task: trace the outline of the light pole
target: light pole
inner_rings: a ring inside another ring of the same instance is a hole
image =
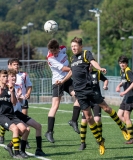
[[[129,36],[128,38],[132,40],[132,72],[133,70],[133,36]]]
[[[101,14],[102,10],[97,9],[93,9],[88,11],[91,12],[95,13],[95,17],[97,17],[97,60],[100,65],[100,12]]]
[[[23,62],[24,58],[24,35],[23,37],[24,33],[24,30],[28,29],[26,28],[28,27],[24,26],[22,28],[21,26],[22,32],[22,65],[24,65],[24,60]]]
[[[124,37],[119,38],[123,41],[123,54],[125,54],[125,47],[124,43],[125,37]]]
[[[30,22],[27,24],[28,30],[28,57],[27,58],[28,62],[28,66],[29,66],[30,54],[30,26],[31,28],[34,24]]]

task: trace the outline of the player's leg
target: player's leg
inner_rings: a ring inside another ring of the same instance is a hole
[[[122,123],[117,114],[115,110],[108,106],[108,105],[103,99],[103,102],[98,105],[105,111],[105,112],[109,114],[109,115],[117,124],[121,130],[123,135],[126,140],[130,139],[130,135],[128,134],[124,124]]]
[[[26,128],[22,122],[21,124],[21,122],[17,117],[13,117],[10,121],[10,119],[6,117],[6,118],[3,119],[7,121],[5,122],[9,125],[7,126],[8,125],[3,126],[8,130],[12,131],[13,135],[12,141],[11,144],[12,145],[13,145],[14,149],[14,153],[13,153],[12,148],[13,147],[8,145],[4,148],[9,152],[9,154],[15,158],[22,158],[24,157],[20,154],[19,150],[19,146],[20,144],[19,135],[23,136],[22,135],[26,132]],[[20,131],[17,125],[20,124],[21,128],[21,129]]]
[[[125,143],[127,144],[133,144],[133,127],[131,119],[130,120],[131,111],[125,110],[124,113],[124,117],[126,125],[127,131],[130,135],[130,139]]]
[[[55,117],[57,110],[58,110],[61,98],[61,97],[63,94],[64,89],[63,85],[55,85],[55,84],[51,87],[53,87],[53,94],[52,101],[52,105],[48,114],[48,128],[46,134],[45,132],[45,136],[49,142],[53,143],[55,142],[53,137],[54,129]]]
[[[95,104],[93,104],[92,106],[91,104],[94,116],[94,121],[96,122],[98,130],[100,135],[102,136],[102,128],[101,115],[101,107],[99,105]]]
[[[28,111],[29,105],[28,104],[28,100],[25,100],[25,104],[21,107],[22,109],[22,113],[26,115],[28,115]],[[27,149],[31,148],[29,144],[28,139],[26,143],[26,147]]]
[[[125,103],[123,101],[120,105],[120,107],[117,113],[117,114],[121,121],[125,124],[124,114],[125,108]]]
[[[96,122],[95,122],[91,112],[91,107],[86,108],[88,109],[83,110],[83,112],[85,116],[88,123],[90,129],[93,134],[93,136],[94,136],[96,140],[99,145],[99,150],[101,155],[103,155],[105,151],[104,140],[100,134],[99,133],[98,128]]]
[[[36,145],[37,148],[35,154],[37,156],[46,156],[46,155],[42,150],[42,128],[41,124],[35,121],[34,119],[30,118],[26,123],[27,125],[33,127],[36,131],[36,143],[37,147]]]
[[[4,127],[0,126],[0,144],[4,144],[4,139],[5,131],[6,131]]]
[[[75,93],[73,87],[73,83],[72,79],[70,79],[64,83],[64,91],[68,93],[70,95],[75,98],[75,100],[73,106],[73,110],[72,119],[68,122],[70,126],[72,126],[75,132],[78,132],[76,133],[80,134],[80,132],[78,128],[78,120],[81,108],[80,110],[80,107],[78,101],[75,97]]]
[[[87,122],[85,117],[83,113],[82,111],[82,113],[81,125],[80,132],[81,144],[79,150],[84,150],[86,147],[86,142],[85,144],[87,130]]]

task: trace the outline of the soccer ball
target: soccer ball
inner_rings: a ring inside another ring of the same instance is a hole
[[[49,20],[44,24],[44,28],[45,32],[49,33],[56,32],[58,29],[58,24],[53,20]]]

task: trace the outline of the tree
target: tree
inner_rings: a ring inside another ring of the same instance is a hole
[[[1,32],[0,35],[0,58],[17,58],[22,59],[22,46],[20,46],[16,47],[16,45],[18,41],[19,40],[17,36],[15,36],[11,33],[7,32]],[[33,47],[30,47],[30,59],[32,59],[32,58],[35,53]],[[24,46],[25,54],[25,59],[27,59],[27,45]]]

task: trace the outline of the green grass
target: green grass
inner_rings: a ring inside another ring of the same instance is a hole
[[[111,118],[107,117],[106,118],[107,114],[103,112],[102,115],[105,117],[102,117],[103,127],[103,136],[105,139],[105,143],[106,151],[104,155],[99,155],[98,146],[92,134],[88,128],[86,144],[87,142],[87,148],[83,151],[79,151],[78,149],[80,145],[80,136],[72,130],[74,129],[68,125],[68,122],[71,118],[72,114],[73,113],[69,112],[58,111],[56,115],[54,134],[55,142],[54,144],[48,143],[44,136],[44,134],[47,129],[47,118],[48,110],[44,109],[44,107],[49,109],[51,105],[46,104],[42,105],[33,104],[35,105],[30,105],[29,114],[29,116],[34,117],[34,119],[41,123],[43,127],[42,129],[43,147],[43,151],[48,155],[46,158],[54,160],[126,160],[124,159],[129,160],[133,159],[133,145],[128,145],[124,144],[125,141],[119,128],[113,121]],[[36,147],[35,136],[35,130],[31,128],[31,132],[29,136],[28,140],[31,146],[31,149],[27,149],[27,151],[34,154],[35,152]],[[8,160],[12,159],[2,147],[0,147],[0,160]],[[73,111],[72,110],[72,105],[70,104],[61,104],[59,110]],[[5,139],[5,144],[6,144],[10,141],[11,137],[11,132],[6,132]],[[34,160],[38,158],[36,158],[27,158],[30,160]],[[116,107],[112,107],[116,110],[119,109]],[[33,106],[35,106],[38,108],[33,108]],[[79,121],[79,123],[81,118],[80,116]]]

